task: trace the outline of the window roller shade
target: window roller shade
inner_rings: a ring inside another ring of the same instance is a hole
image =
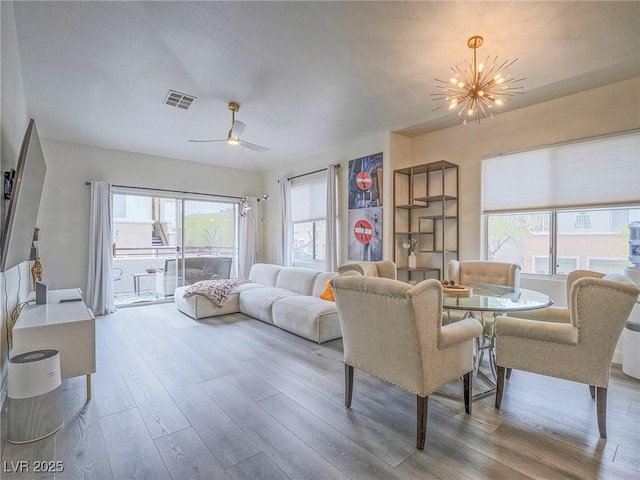
[[[483,208],[485,213],[562,208],[611,204],[640,204],[640,130],[627,133],[612,135],[487,158],[483,160]]]
[[[294,179],[291,182],[292,222],[307,221],[317,219],[322,219],[326,217],[326,173],[325,171]]]

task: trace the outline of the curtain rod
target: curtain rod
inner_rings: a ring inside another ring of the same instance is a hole
[[[321,169],[310,172],[305,173],[290,177],[287,177],[287,180],[290,180],[313,174],[322,172],[327,170],[329,168],[327,167]],[[340,169],[340,165],[338,164],[334,164],[334,168]]]
[[[237,199],[239,200],[245,197],[225,195],[205,193],[194,192],[186,191],[180,191],[167,189],[146,187],[136,187],[121,185],[117,185],[113,184],[112,187],[121,188],[127,188],[141,190],[145,190],[162,192],[173,193],[187,194],[196,195],[202,195],[226,198]],[[91,185],[92,182],[86,181],[84,185]]]

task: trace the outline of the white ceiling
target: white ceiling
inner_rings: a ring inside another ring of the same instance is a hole
[[[507,105],[511,109],[640,75],[640,2],[154,2],[46,2],[16,2],[14,9],[27,106],[43,137],[98,146],[260,171],[291,163],[362,137],[396,130],[410,137],[460,122],[444,108],[434,112],[435,78],[448,78],[449,68],[472,56],[466,39],[479,34],[485,38],[478,57],[499,55],[500,60],[519,58],[509,72],[526,79],[523,83],[526,93]],[[258,153],[223,143],[191,144],[186,139],[225,138],[231,122],[228,101],[236,101],[242,106],[236,118],[248,124],[242,139],[272,148],[268,153]],[[198,97],[188,111],[162,105],[169,88]]]

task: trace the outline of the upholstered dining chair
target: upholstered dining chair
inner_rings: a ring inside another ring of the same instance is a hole
[[[505,316],[521,318],[538,321],[543,321],[559,323],[570,323],[570,311],[569,307],[571,300],[571,289],[573,284],[580,278],[603,278],[606,274],[598,272],[585,270],[576,270],[571,272],[567,275],[566,286],[566,307],[558,306],[552,306],[541,309],[513,312],[509,313]],[[513,369],[509,368],[506,371],[506,378],[509,379]],[[595,386],[590,386],[592,398],[595,398]]]
[[[345,407],[351,407],[354,385],[354,369],[358,369],[417,395],[417,450],[423,450],[426,434],[428,395],[446,384],[463,376],[465,411],[471,414],[471,399],[473,356],[472,339],[482,333],[482,327],[477,319],[467,319],[447,326],[442,326],[442,286],[438,280],[426,280],[414,286],[392,279],[362,276],[339,276],[331,280],[343,337],[345,372]]]
[[[532,320],[553,322],[560,323],[570,323],[570,311],[569,307],[571,304],[571,288],[576,281],[581,278],[603,278],[606,274],[593,271],[583,270],[575,270],[568,274],[566,282],[566,307],[558,306],[552,306],[541,309],[515,312],[511,312],[505,316],[523,318]]]
[[[365,261],[349,263],[338,266],[338,273],[342,274],[344,272],[353,270],[365,276],[382,277],[382,278],[397,279],[397,268],[394,262],[387,260],[380,261]]]
[[[473,260],[469,261],[458,261],[453,259],[448,261],[447,266],[448,281],[454,280],[458,285],[464,285],[470,283],[478,283],[507,286],[516,288],[520,288],[520,283],[521,269],[520,265],[513,263]],[[448,311],[446,317],[447,321],[457,321],[464,317],[464,312],[455,312]],[[489,336],[492,325],[489,319],[485,319],[483,314],[479,314],[485,328],[485,333]]]
[[[454,280],[457,284],[475,283],[509,286],[519,289],[521,269],[520,265],[513,263],[474,260],[470,261],[465,261],[449,260],[447,265],[448,281]]]
[[[497,378],[495,408],[500,408],[504,390],[506,369],[512,368],[588,384],[595,395],[598,426],[601,438],[606,438],[606,403],[611,363],[616,344],[640,292],[639,288],[629,279],[621,275],[610,274],[599,278],[592,276],[583,276],[572,282],[568,309],[569,321],[545,321],[503,316],[497,317],[495,322]],[[559,320],[562,313],[550,313],[556,310],[548,310],[549,318]]]

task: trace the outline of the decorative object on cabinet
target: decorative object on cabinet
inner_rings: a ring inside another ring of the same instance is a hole
[[[382,261],[382,190],[383,168],[383,153],[377,153],[349,161],[348,206],[348,230],[349,234],[348,247],[348,260],[359,261]]]
[[[408,268],[417,268],[417,259],[414,252],[419,242],[417,238],[410,238],[409,241],[405,242],[401,246],[409,251],[407,260]]]
[[[36,227],[34,230],[30,255],[29,260],[34,261],[31,269],[32,281],[33,289],[36,290],[36,281],[42,281],[43,268],[40,261],[38,245],[39,233],[40,228]]]
[[[394,252],[394,260],[398,267],[398,279],[406,281],[415,281],[434,277],[440,279],[444,279],[446,263],[451,259],[457,259],[459,242],[458,225],[458,165],[443,160],[395,170],[393,182],[394,214],[393,224],[395,241]],[[404,245],[414,245],[412,251]],[[405,249],[415,255],[405,255]]]

